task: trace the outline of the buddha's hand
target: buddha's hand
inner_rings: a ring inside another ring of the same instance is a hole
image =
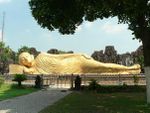
[[[24,66],[23,71],[25,74],[33,74],[34,73],[34,69],[33,68],[29,68]]]

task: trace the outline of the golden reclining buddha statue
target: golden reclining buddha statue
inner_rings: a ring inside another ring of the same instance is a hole
[[[137,64],[129,67],[117,64],[111,63],[105,63],[99,62],[90,57],[87,56],[82,54],[61,54],[57,55],[45,53],[41,53],[34,59],[33,55],[30,54],[26,52],[24,52],[19,55],[19,64],[10,64],[9,67],[9,74],[50,74],[82,74],[89,73],[108,74],[139,74],[141,70],[140,69],[140,65]]]

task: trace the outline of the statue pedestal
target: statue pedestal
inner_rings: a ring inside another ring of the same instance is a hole
[[[23,66],[22,66],[18,64],[10,64],[9,67],[9,74],[23,74]]]

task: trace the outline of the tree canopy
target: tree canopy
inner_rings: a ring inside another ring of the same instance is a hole
[[[12,62],[13,52],[8,46],[4,46],[6,45],[2,42],[0,42],[0,73],[3,74],[8,71],[8,66],[9,62]]]
[[[52,31],[56,29],[58,29],[60,33],[65,34],[72,34],[74,33],[76,28],[84,21],[94,21],[94,20],[106,18],[111,17],[118,17],[118,23],[124,23],[128,24],[128,28],[132,31],[136,38],[142,41],[143,45],[144,61],[145,69],[145,73],[147,77],[147,102],[150,102],[150,50],[150,1],[148,0],[30,0],[29,2],[33,16],[41,26],[45,28],[45,27]]]
[[[36,56],[40,53],[35,49],[37,48],[32,47],[22,46],[22,47],[18,49],[18,57],[19,55],[19,54],[23,52],[27,52],[34,55],[35,56]]]
[[[148,43],[150,40],[149,35],[150,37],[150,4],[149,0],[30,0],[29,2],[31,9],[33,17],[37,20],[38,24],[42,26],[44,28],[46,28],[52,31],[56,29],[58,29],[59,32],[63,34],[72,34],[74,33],[76,28],[84,21],[94,21],[98,19],[100,19],[112,17],[118,17],[118,23],[124,23],[128,24],[128,28],[132,31],[136,38],[142,41],[144,50],[145,64],[150,66],[150,62],[148,54],[150,54],[150,51],[148,51],[148,47],[150,50],[150,46]]]
[[[97,19],[100,19],[117,16],[119,21],[117,22],[122,23],[126,23],[129,25],[129,29],[133,31],[133,32],[136,36],[136,38],[141,38],[140,33],[141,30],[145,30],[142,28],[146,27],[150,28],[150,6],[148,0],[30,0],[29,4],[30,4],[33,16],[42,27],[47,28],[50,30],[58,29],[60,33],[65,34],[70,34],[74,33],[76,28],[84,21],[82,20],[93,21]]]

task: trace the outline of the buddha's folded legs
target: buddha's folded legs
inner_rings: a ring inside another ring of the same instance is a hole
[[[138,65],[129,66],[129,67],[117,64],[109,63],[104,63],[98,62],[94,60],[87,60],[85,64],[85,65],[82,66],[82,69],[83,73],[113,73],[128,74],[136,74],[140,73],[140,65],[136,64]]]

